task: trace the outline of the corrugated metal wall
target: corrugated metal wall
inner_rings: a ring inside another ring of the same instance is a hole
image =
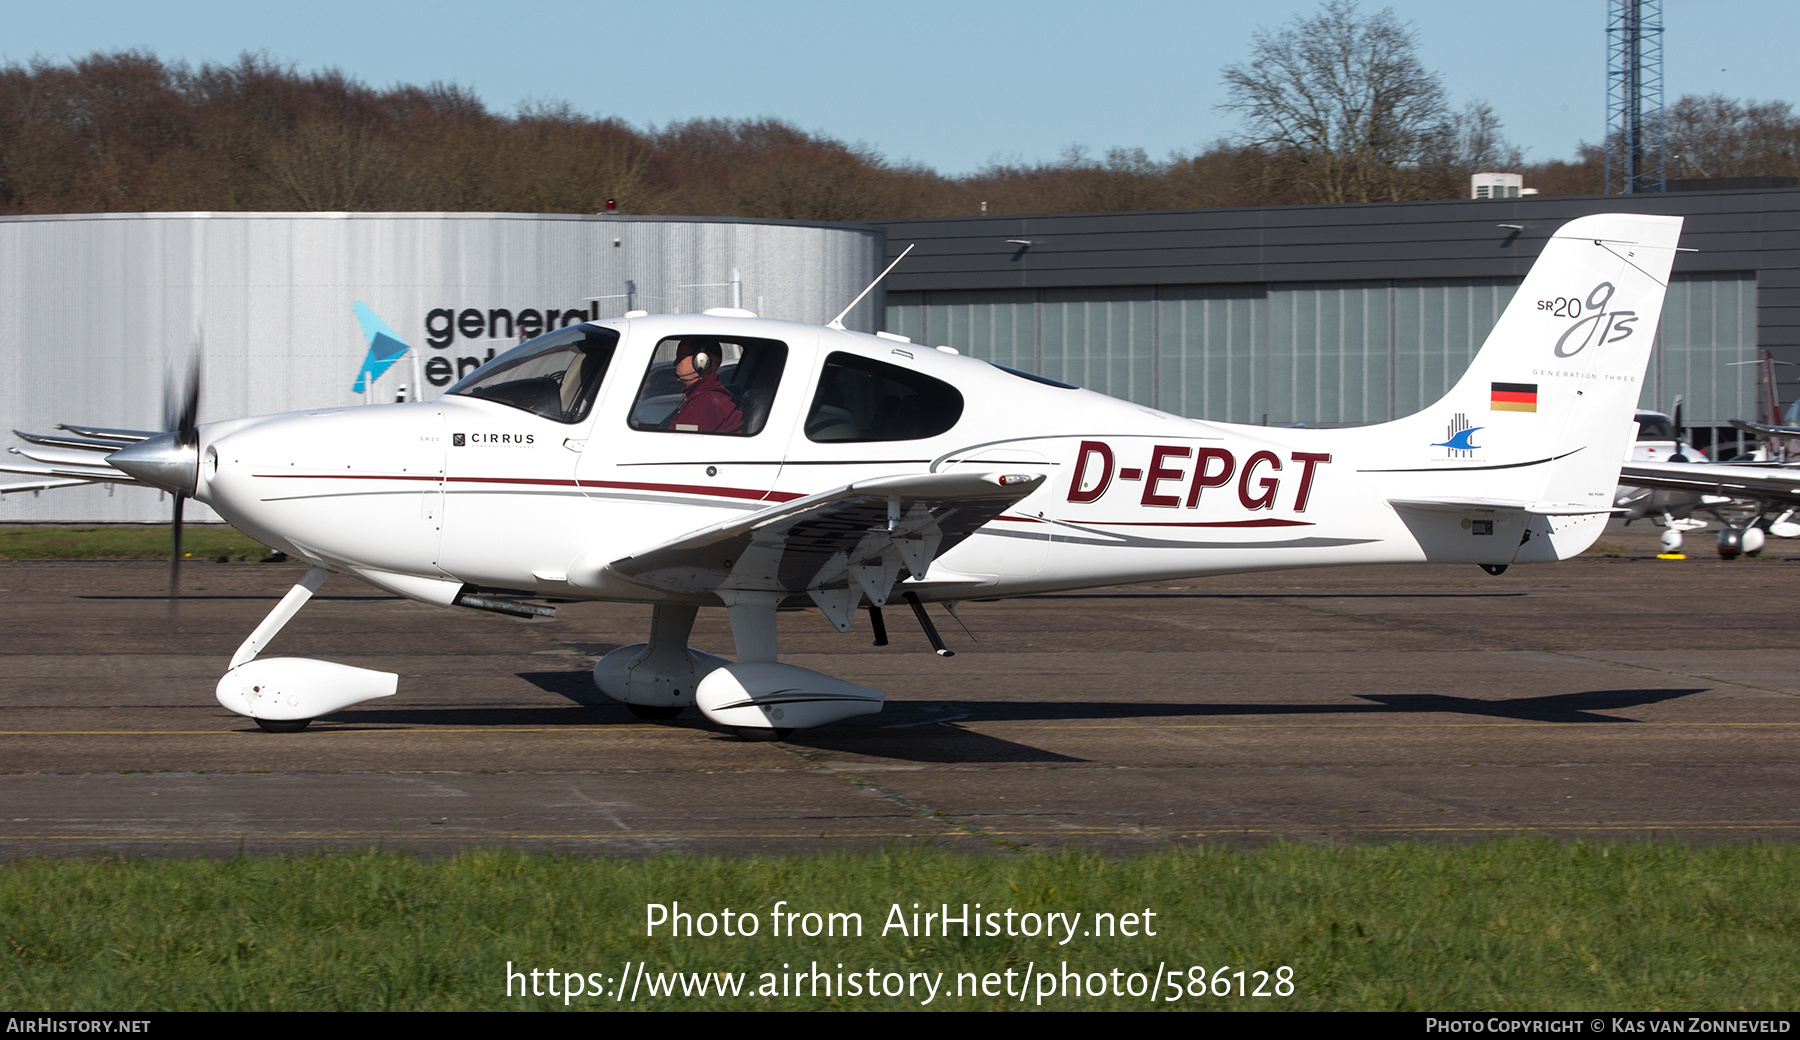
[[[932,329],[927,339],[958,345],[958,328],[936,322],[939,311],[986,292],[1025,293],[1034,308],[1051,291],[1113,287],[1121,304],[1155,293],[1155,393],[1149,398],[1171,412],[1234,421],[1353,421],[1410,413],[1435,398],[1464,368],[1467,357],[1557,227],[1584,214],[1627,211],[1682,216],[1685,221],[1659,350],[1642,402],[1665,410],[1676,393],[1685,395],[1689,421],[1707,425],[1755,416],[1756,369],[1727,367],[1764,347],[1787,364],[1777,370],[1784,402],[1800,393],[1800,188],[1601,196],[1537,196],[1499,201],[1466,200],[1073,214],[966,216],[885,222],[891,253],[917,246],[889,279],[890,323],[912,321],[905,300],[929,301],[916,320]],[[1087,370],[1106,379],[1095,388],[1135,387],[1139,359],[1114,367],[1089,360]],[[1034,359],[1045,364],[1057,346],[1036,342],[1044,324],[1012,328],[1012,343],[1030,343]],[[965,313],[968,326],[1005,327],[1014,315]],[[1390,336],[1393,356],[1384,369],[1379,347]],[[1384,294],[1392,294],[1391,319],[1383,313]]]
[[[1377,282],[909,292],[887,294],[887,328],[922,342],[948,345],[977,357],[1039,373],[1180,415],[1238,423],[1365,423],[1412,414],[1439,399],[1458,380],[1517,289],[1512,279]],[[1756,346],[1756,277],[1749,272],[1675,275],[1665,302],[1661,334],[1640,406],[1663,411],[1676,394],[1684,395],[1689,422],[1706,424],[1755,415],[1753,380],[1729,363],[1753,360]]]
[[[744,306],[765,316],[822,323],[842,309],[880,270],[884,235],[868,227],[732,220],[495,214],[228,214],[125,214],[0,218],[0,429],[47,431],[59,421],[160,430],[164,380],[204,337],[204,420],[358,403],[351,389],[366,348],[351,303],[362,300],[424,354],[463,368],[517,341],[508,325],[527,310],[567,325],[578,308],[608,318],[626,311],[625,281],[635,280],[640,309],[685,313],[728,304],[730,268],[741,270]],[[0,498],[0,522],[67,521],[151,522],[166,519],[167,504],[145,489],[72,488]],[[851,328],[877,328],[878,294],[871,295],[845,321]],[[480,336],[469,337],[441,314],[426,326],[433,310],[480,316]],[[386,400],[412,374],[404,362],[377,385]]]

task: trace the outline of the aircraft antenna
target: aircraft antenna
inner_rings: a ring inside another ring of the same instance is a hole
[[[909,245],[890,265],[845,307],[837,316],[827,323],[827,327],[838,330],[846,330],[841,320],[897,266],[916,245],[915,243]]]

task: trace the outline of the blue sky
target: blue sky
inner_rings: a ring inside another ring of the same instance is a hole
[[[0,0],[0,60],[59,60],[102,50],[144,48],[168,60],[227,61],[249,49],[308,70],[333,66],[374,86],[451,80],[471,88],[500,112],[529,100],[565,100],[582,112],[616,117],[641,127],[694,117],[774,116],[955,175],[989,162],[1052,159],[1068,147],[1143,147],[1154,157],[1199,149],[1236,128],[1234,116],[1220,111],[1220,68],[1245,58],[1254,31],[1318,9],[1317,2],[1216,3],[917,0],[904,4],[812,0],[605,2],[522,0],[506,3],[313,0],[302,4],[65,0],[57,4]],[[1495,2],[1399,0],[1364,4],[1365,12],[1388,6],[1415,27],[1424,64],[1440,73],[1454,103],[1487,99],[1530,161],[1573,157],[1578,141],[1600,139],[1604,121],[1606,0],[1514,0]],[[1694,93],[1800,101],[1792,70],[1800,6],[1771,0],[1665,0],[1666,96]]]

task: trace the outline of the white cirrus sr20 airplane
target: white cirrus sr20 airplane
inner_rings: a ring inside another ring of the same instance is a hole
[[[925,620],[924,603],[1285,568],[1392,562],[1467,562],[1497,573],[1511,564],[1566,560],[1594,542],[1610,512],[1682,222],[1676,217],[1596,214],[1557,230],[1464,376],[1441,401],[1404,420],[1322,431],[1232,425],[1182,418],[902,339],[729,313],[637,316],[560,328],[499,356],[432,401],[333,409],[196,424],[191,397],[161,434],[66,426],[74,435],[31,436],[34,487],[93,481],[136,482],[200,500],[244,532],[312,566],[238,651],[216,689],[219,702],[277,732],[396,690],[397,675],[314,660],[257,656],[331,574],[343,574],[423,602],[531,615],[553,610],[532,600],[611,600],[652,604],[648,641],[608,653],[593,671],[598,688],[642,717],[669,718],[691,706],[748,739],[768,739],[881,709],[883,693],[778,660],[776,611],[811,605],[841,631],[866,607],[880,637],[882,607],[900,600]],[[686,646],[698,609],[725,608],[737,651],[731,662]]]

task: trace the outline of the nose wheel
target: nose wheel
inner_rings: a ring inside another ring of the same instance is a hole
[[[214,691],[222,707],[252,718],[264,732],[293,733],[306,729],[312,720],[373,698],[391,696],[396,690],[398,675],[302,658],[258,658],[258,654],[324,583],[330,573],[318,565],[312,566],[238,649]]]

